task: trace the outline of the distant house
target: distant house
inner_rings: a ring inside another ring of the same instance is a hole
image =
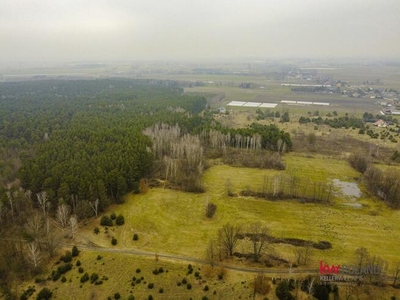
[[[380,119],[378,120],[374,123],[373,124],[374,126],[381,127],[387,127],[387,123],[384,121]]]
[[[224,107],[220,107],[219,109],[218,107],[218,111],[221,115],[222,114],[226,113],[226,109]]]
[[[391,107],[388,106],[384,108],[384,113],[387,114],[391,114],[392,112],[392,111]]]

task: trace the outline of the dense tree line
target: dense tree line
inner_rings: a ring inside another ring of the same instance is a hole
[[[350,116],[346,116],[335,118],[326,118],[324,119],[320,117],[314,118],[316,117],[312,118],[304,117],[303,116],[299,118],[299,122],[300,124],[313,123],[317,125],[327,125],[333,128],[365,128],[365,124],[364,120],[360,119]]]
[[[281,152],[291,151],[293,144],[289,133],[279,129],[276,125],[265,125],[254,123],[246,128],[228,128],[222,126],[218,123],[214,121],[203,126],[200,134],[204,139],[208,146],[215,149],[225,149],[228,147],[232,147],[238,149],[246,149],[254,152],[258,152],[263,149]]]
[[[376,196],[382,199],[390,206],[394,208],[400,208],[400,171],[396,169],[392,168],[387,169],[383,170],[373,165],[370,157],[364,153],[360,152],[356,152],[349,156],[348,160],[351,166],[363,174],[362,179],[365,183],[368,190]]]

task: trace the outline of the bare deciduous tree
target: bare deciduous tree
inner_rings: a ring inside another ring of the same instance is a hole
[[[253,248],[254,262],[258,262],[262,253],[266,250],[268,243],[268,237],[269,229],[265,226],[258,222],[254,223],[249,226],[249,232],[248,236]]]
[[[76,210],[78,203],[78,196],[76,195],[71,195],[71,200],[72,210],[74,214],[76,214]]]
[[[48,196],[46,191],[41,191],[43,192],[39,193],[36,194],[38,202],[39,202],[39,206],[40,206],[43,212],[43,215],[46,216],[51,204],[49,200],[48,201]]]
[[[7,198],[10,204],[11,214],[13,222],[14,220],[14,206],[15,196],[15,192],[12,191],[11,188],[8,188],[7,192],[6,195],[7,193]]]
[[[45,237],[43,240],[46,249],[50,257],[53,257],[56,251],[59,247],[61,243],[61,235],[59,234],[57,234],[57,232],[53,230],[50,230],[50,231]]]
[[[70,211],[69,207],[65,204],[60,204],[57,209],[56,216],[57,220],[62,227],[65,228],[68,224],[69,217]]]
[[[242,234],[242,230],[241,226],[237,225],[233,225],[228,223],[223,226],[218,232],[218,238],[220,243],[223,248],[223,249],[228,256],[232,256],[233,254],[234,249],[238,242],[241,234]]]
[[[98,215],[98,209],[99,199],[96,199],[96,200],[92,202],[93,201],[90,201],[88,202],[90,206],[93,210],[95,214],[96,218]]]
[[[32,242],[28,244],[27,255],[30,261],[34,267],[37,267],[41,262],[41,255],[37,242]]]
[[[40,247],[40,240],[43,235],[44,231],[44,226],[43,217],[37,213],[34,213],[27,219],[25,225],[25,229],[28,235],[30,235],[33,241],[37,242]]]
[[[308,293],[308,294],[312,294],[313,292],[315,278],[312,278],[307,287]]]
[[[212,267],[214,267],[217,256],[218,255],[218,251],[215,240],[210,240],[210,242],[208,243],[206,255],[208,260],[210,263]]]
[[[27,200],[31,201],[31,198],[32,194],[31,190],[26,190],[25,193],[24,193]]]
[[[296,257],[296,264],[299,265],[307,265],[309,259],[311,255],[312,247],[311,243],[307,243],[304,248],[302,248],[298,247],[294,249],[295,259]]]
[[[357,264],[359,268],[360,270],[362,265],[362,264],[366,262],[367,261],[369,257],[369,253],[367,249],[363,247],[356,249],[355,254],[356,254]]]
[[[71,235],[74,240],[76,233],[78,229],[78,222],[76,217],[75,216],[71,216],[69,222],[71,230]]]

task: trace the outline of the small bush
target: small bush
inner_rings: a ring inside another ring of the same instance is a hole
[[[141,272],[140,268],[137,268],[136,271],[136,273],[140,273]]]
[[[189,291],[192,287],[192,286],[189,282],[187,285],[187,289],[189,289]]]
[[[62,281],[63,283],[67,281],[65,280],[67,280],[65,276],[64,275],[61,279],[61,283]]]
[[[75,246],[73,246],[72,251],[72,256],[75,257],[79,255],[79,251],[77,247]]]
[[[155,275],[158,275],[159,273],[158,269],[156,269],[151,272]]]
[[[94,230],[93,230],[96,235],[98,235],[100,233],[100,229],[97,227],[95,227]]]
[[[194,276],[195,274],[195,277],[199,277],[200,273],[199,272],[195,272]]]
[[[153,300],[153,296],[151,295],[149,295],[148,298],[148,300]]]
[[[52,279],[53,281],[57,281],[61,275],[61,273],[57,270],[58,271],[54,271],[52,275]]]
[[[79,267],[78,271],[79,273],[83,273],[84,271],[83,267]]]
[[[133,236],[133,240],[136,241],[139,239],[138,234],[135,233]]]
[[[210,290],[209,289],[208,285],[206,285],[203,290],[206,291]]]
[[[124,225],[125,222],[124,219],[123,215],[120,214],[116,219],[116,225],[120,226]]]
[[[80,282],[83,283],[89,280],[89,275],[90,274],[86,273],[80,278]]]
[[[68,271],[72,269],[72,263],[67,263],[63,265],[58,267],[57,270],[60,274],[64,274]]]
[[[113,226],[113,223],[111,218],[105,215],[101,218],[100,223],[100,225],[103,226]]]
[[[154,283],[149,283],[148,286],[149,289],[153,289],[154,287]]]
[[[103,284],[103,281],[97,281],[96,280],[95,285],[99,285]]]
[[[111,220],[115,220],[116,218],[116,214],[114,213],[113,212],[110,216]]]
[[[160,288],[159,291],[159,293],[163,293],[163,288]]]
[[[254,290],[255,292],[260,294],[265,295],[269,293],[271,289],[271,286],[264,275],[260,274],[256,277],[254,284]]]
[[[111,241],[112,246],[113,245],[117,245],[117,239],[113,237]]]
[[[92,273],[90,277],[90,279],[91,283],[92,283],[96,282],[99,277],[97,273]]]
[[[43,288],[38,294],[36,298],[38,300],[47,300],[51,298],[52,296],[52,292],[47,288]]]
[[[120,299],[121,297],[119,293],[118,292],[114,294],[114,299]]]
[[[99,254],[97,257],[97,260],[101,260],[102,258],[101,254],[100,256]]]
[[[66,251],[65,255],[61,256],[60,259],[62,261],[66,263],[71,262],[72,260],[72,253],[70,251]]]
[[[76,265],[77,267],[81,266],[81,261],[79,260],[76,261]]]
[[[27,290],[23,291],[23,293],[20,297],[20,300],[26,300],[36,291],[34,287],[33,286],[29,286]]]
[[[212,218],[214,215],[217,209],[217,206],[213,203],[209,203],[207,206],[206,214],[207,218]]]
[[[162,267],[161,266],[158,270],[159,273],[163,273],[164,271]]]
[[[185,278],[182,279],[182,284],[187,284],[187,279]]]

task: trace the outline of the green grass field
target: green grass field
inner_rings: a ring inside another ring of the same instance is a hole
[[[364,195],[357,201],[364,206],[357,208],[345,205],[344,196],[337,194],[333,204],[300,203],[296,201],[272,201],[257,199],[250,197],[227,197],[225,184],[229,178],[236,193],[250,186],[256,189],[260,187],[264,176],[284,172],[319,181],[328,181],[335,179],[351,182],[360,175],[351,168],[345,161],[318,157],[312,159],[288,154],[284,159],[288,170],[277,171],[230,167],[225,165],[216,165],[207,170],[204,175],[205,194],[192,194],[160,188],[151,189],[147,194],[129,195],[123,205],[115,206],[110,210],[124,215],[126,222],[124,226],[110,228],[106,234],[103,228],[98,236],[91,232],[95,226],[99,226],[99,218],[91,223],[82,231],[81,235],[102,246],[111,247],[111,236],[117,237],[118,243],[116,247],[140,249],[161,253],[169,253],[201,258],[205,258],[206,248],[210,239],[215,238],[217,230],[223,225],[229,222],[245,226],[258,220],[270,228],[272,236],[299,238],[315,241],[330,241],[334,247],[329,250],[314,250],[310,266],[317,266],[319,260],[353,263],[355,250],[360,247],[366,247],[371,255],[377,255],[390,262],[392,269],[399,260],[398,251],[400,244],[400,212],[389,209],[385,204]],[[270,247],[271,251],[290,261],[294,261],[294,246],[275,244]],[[207,219],[205,215],[206,197],[217,206],[217,211],[213,219]],[[238,250],[246,252],[249,247],[243,243]],[[134,232],[140,236],[138,242],[132,239]]]

